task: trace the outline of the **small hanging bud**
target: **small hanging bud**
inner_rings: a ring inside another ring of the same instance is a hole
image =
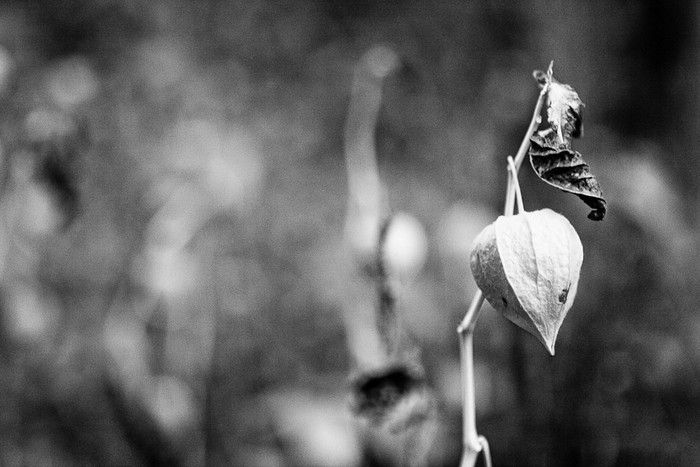
[[[474,241],[471,256],[471,269],[477,284],[490,304],[516,325],[533,334],[554,356],[554,346],[558,331],[575,298],[583,255],[582,245],[576,231],[565,217],[549,209],[543,209],[532,212],[525,212],[512,216],[501,216],[481,232]]]

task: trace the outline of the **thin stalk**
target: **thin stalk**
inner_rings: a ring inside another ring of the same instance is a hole
[[[508,162],[510,174],[510,185],[514,187],[515,194],[515,198],[517,202],[518,212],[522,214],[525,210],[521,191],[519,184],[517,167],[516,169],[512,156],[508,156]]]
[[[541,112],[549,86],[548,82],[541,89],[530,123],[524,137],[514,158],[515,172],[518,172],[527,154],[530,147],[530,138],[534,133],[541,121]],[[504,215],[512,215],[514,208],[515,196],[511,171],[508,171],[508,182],[505,201],[504,211]]]
[[[358,361],[367,359],[358,357],[369,354],[378,354],[379,360],[389,360],[398,350],[399,332],[394,308],[395,296],[384,263],[383,253],[388,225],[386,201],[378,169],[375,142],[375,131],[382,100],[382,90],[384,79],[398,66],[398,57],[392,50],[381,46],[375,46],[367,51],[358,62],[355,69],[349,108],[344,131],[344,149],[348,186],[348,205],[346,215],[346,239],[352,244],[357,242],[356,259],[363,275],[378,286],[379,305],[373,325],[379,335],[382,347],[373,352],[367,352],[367,342],[361,342],[362,349],[350,349]],[[356,323],[357,313],[348,310],[348,327],[357,328],[365,324]],[[360,332],[364,333],[365,327]]]
[[[376,268],[377,266],[377,281],[379,297],[379,303],[378,312],[376,318],[376,325],[385,347],[386,355],[390,358],[396,357],[400,349],[400,334],[398,324],[398,319],[395,308],[396,298],[388,273],[384,258],[384,250],[388,229],[390,224],[390,220],[386,220],[381,224],[377,250]]]
[[[549,86],[549,82],[542,87],[528,128],[519,148],[514,160],[515,167],[519,170],[522,163],[530,147],[530,138],[540,124],[541,120],[540,116],[545,99]]]
[[[463,398],[463,452],[460,467],[473,467],[480,452],[483,452],[487,467],[491,466],[490,452],[486,438],[478,435],[476,428],[475,394],[473,352],[473,333],[484,299],[483,293],[478,290],[457,330],[460,338],[460,351]],[[504,216],[512,215],[514,211],[516,198],[516,191],[520,192],[517,183],[517,173],[530,147],[530,138],[537,128],[541,120],[540,116],[548,88],[548,82],[541,89],[529,126],[512,163],[513,168],[508,171],[508,182],[504,207]],[[522,196],[520,195],[519,208],[522,212]]]
[[[487,439],[483,436],[479,436],[479,441],[481,445],[484,455],[485,463],[485,467],[492,467],[492,462],[491,458],[490,449]]]
[[[355,69],[349,108],[344,130],[344,150],[346,162],[350,215],[364,216],[375,221],[378,229],[384,207],[383,191],[379,176],[375,143],[375,131],[382,100],[382,88],[384,80],[398,65],[398,58],[393,51],[384,47],[378,46],[370,49],[362,56]]]
[[[460,467],[469,467],[474,465],[479,453],[482,449],[476,427],[475,398],[473,351],[473,332],[476,322],[481,311],[484,298],[483,293],[479,290],[475,295],[469,308],[462,322],[457,329],[460,336],[460,355],[461,369],[463,413],[463,452]]]
[[[514,211],[514,188],[512,176],[512,173],[509,169],[507,172],[507,184],[506,193],[503,212],[504,212],[504,215],[511,215]]]

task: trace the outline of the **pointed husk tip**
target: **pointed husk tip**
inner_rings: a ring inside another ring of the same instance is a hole
[[[552,341],[552,342],[545,345],[551,356],[555,356],[555,341]]]

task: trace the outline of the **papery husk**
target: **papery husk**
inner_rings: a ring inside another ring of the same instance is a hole
[[[565,217],[549,209],[543,209],[538,211],[521,213],[513,216],[501,216],[481,232],[474,241],[471,258],[471,269],[477,284],[490,304],[516,325],[532,334],[554,355],[555,341],[561,325],[575,298],[583,256],[583,249],[577,233]]]

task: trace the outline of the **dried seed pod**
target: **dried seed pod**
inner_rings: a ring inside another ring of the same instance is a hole
[[[386,366],[373,370],[367,370],[354,377],[353,384],[353,409],[356,414],[364,417],[373,424],[386,426],[390,431],[395,433],[403,431],[410,427],[423,423],[433,415],[435,400],[428,386],[422,368],[410,363],[389,362]]]
[[[554,346],[558,331],[575,298],[583,255],[582,245],[576,231],[565,217],[549,209],[543,209],[535,212],[525,212],[512,216],[501,216],[481,232],[474,241],[471,257],[471,269],[477,284],[490,304],[512,322],[532,334],[554,355]]]

